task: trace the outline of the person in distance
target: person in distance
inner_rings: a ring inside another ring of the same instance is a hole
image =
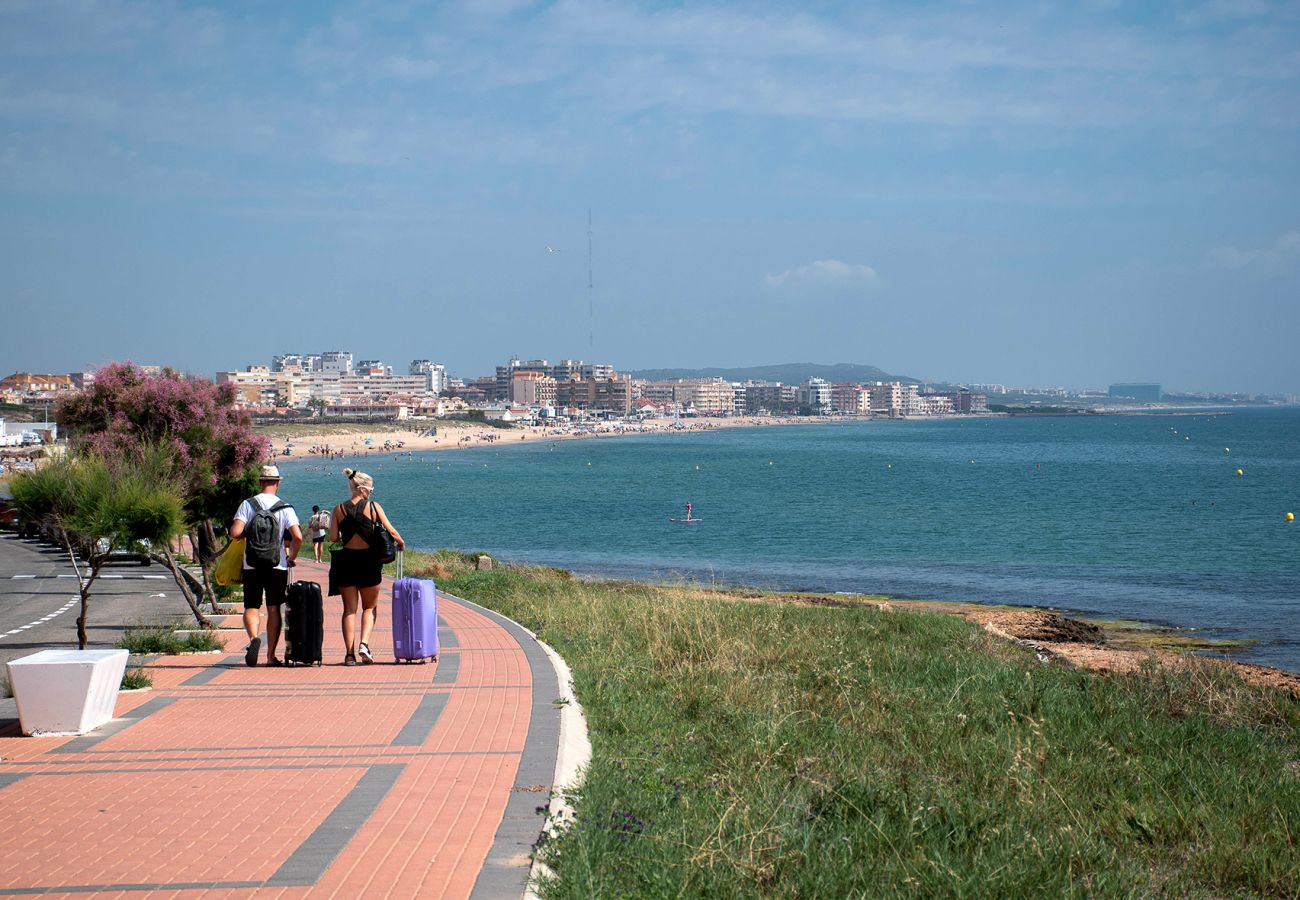
[[[371,535],[380,527],[390,531],[399,550],[404,548],[404,541],[389,521],[380,505],[372,501],[374,482],[370,475],[346,467],[342,473],[348,478],[351,496],[349,500],[336,506],[330,518],[329,535],[331,542],[342,542],[344,547],[332,553],[329,577],[329,595],[341,595],[343,602],[342,631],[346,652],[344,665],[355,665],[358,659],[367,665],[374,661],[369,645],[370,634],[374,626],[382,576],[382,564],[370,541]],[[358,607],[362,611],[359,630],[357,626]]]

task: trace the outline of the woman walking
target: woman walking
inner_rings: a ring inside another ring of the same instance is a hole
[[[330,542],[343,541],[343,548],[332,553],[329,577],[329,595],[341,595],[343,601],[342,630],[346,653],[344,665],[355,665],[358,659],[368,665],[374,661],[369,645],[370,633],[374,626],[382,576],[382,562],[368,539],[377,528],[382,527],[391,533],[398,548],[404,550],[404,541],[388,520],[381,506],[371,500],[375,483],[370,475],[346,467],[342,473],[348,478],[351,494],[350,500],[335,507],[330,520]],[[357,608],[361,608],[361,621],[358,635]]]

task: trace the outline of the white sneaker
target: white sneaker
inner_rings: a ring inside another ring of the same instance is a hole
[[[370,650],[367,644],[361,643],[358,650],[358,657],[363,664],[373,664],[374,660]]]

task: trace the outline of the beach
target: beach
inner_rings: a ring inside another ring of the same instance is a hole
[[[366,456],[439,450],[453,450],[541,441],[562,441],[648,434],[685,434],[732,428],[851,421],[843,418],[820,420],[791,417],[694,417],[678,420],[659,418],[636,423],[614,422],[577,425],[514,425],[499,427],[481,422],[443,419],[402,423],[336,424],[315,421],[257,428],[258,432],[270,439],[272,457],[279,460]]]

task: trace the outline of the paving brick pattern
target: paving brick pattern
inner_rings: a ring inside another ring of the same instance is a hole
[[[552,728],[542,727],[552,696],[533,696],[551,689],[523,630],[473,605],[440,596],[441,656],[436,664],[393,664],[387,581],[373,641],[377,664],[344,668],[338,598],[326,598],[325,666],[317,668],[246,667],[243,663],[244,634],[230,631],[223,654],[160,658],[149,664],[154,690],[121,695],[112,726],[79,738],[23,738],[12,730],[0,736],[0,822],[0,894],[208,897],[416,897],[519,896],[528,862],[519,852],[541,827],[533,809],[546,805],[554,755]],[[305,562],[295,576],[325,582],[325,567]]]

